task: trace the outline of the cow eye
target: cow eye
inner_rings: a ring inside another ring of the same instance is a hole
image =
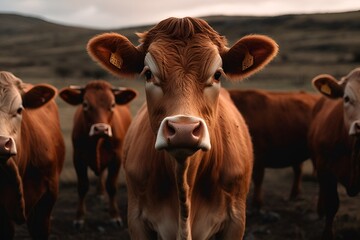
[[[151,69],[150,71],[149,69],[145,71],[144,74],[145,77],[147,81],[151,80],[153,77],[153,73],[152,75]]]
[[[222,74],[220,71],[216,71],[214,75],[214,79],[218,81],[220,81],[220,78]]]
[[[24,108],[21,106],[17,109],[17,114],[20,115],[21,115]]]
[[[344,99],[345,104],[346,103],[350,102],[350,97],[349,96],[345,96]]]
[[[111,106],[111,110],[113,110],[115,108],[116,104],[117,103],[112,103]]]
[[[84,112],[85,110],[86,112],[89,108],[89,104],[87,102],[83,102],[82,104]]]

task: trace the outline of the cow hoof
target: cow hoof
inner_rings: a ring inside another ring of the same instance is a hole
[[[78,229],[78,231],[83,229],[84,225],[84,220],[82,219],[80,220],[74,220],[73,222],[73,226],[77,231]]]
[[[115,227],[118,228],[122,228],[123,226],[123,222],[121,218],[119,217],[115,218],[113,218],[110,220],[110,224]]]

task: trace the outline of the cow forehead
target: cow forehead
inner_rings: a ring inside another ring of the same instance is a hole
[[[7,113],[11,113],[17,110],[22,103],[22,99],[20,94],[16,87],[11,85],[6,85],[8,86],[2,86],[0,89],[0,111]]]
[[[86,100],[96,105],[99,105],[111,103],[114,101],[114,96],[110,88],[87,88],[84,95],[84,100]]]
[[[360,99],[360,71],[350,75],[341,80],[346,82],[345,89],[345,93],[351,93],[355,98],[355,95],[357,99]]]
[[[209,74],[213,74],[213,72],[223,64],[217,48],[210,40],[206,41],[206,38],[202,41],[197,38],[194,38],[186,41],[178,40],[160,40],[153,43],[149,46],[148,52],[145,58],[145,65],[149,66],[155,75],[158,75],[163,78],[167,77],[174,74],[193,74],[200,78],[206,79]]]

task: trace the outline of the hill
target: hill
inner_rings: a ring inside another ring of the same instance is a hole
[[[306,86],[315,75],[322,73],[328,73],[341,76],[360,64],[360,21],[360,11],[353,12],[320,14],[292,15],[286,15],[271,17],[232,16],[214,16],[204,17],[214,29],[227,37],[230,44],[246,34],[267,34],[276,40],[280,47],[280,53],[273,63],[258,75],[253,77],[255,83],[259,79],[267,79],[266,82],[281,81],[289,81],[297,87]],[[1,51],[0,60],[0,69],[11,71],[23,79],[69,79],[112,78],[88,57],[85,47],[87,42],[92,36],[105,31],[59,25],[35,18],[11,14],[0,14],[0,47]],[[137,45],[137,36],[133,33],[143,31],[152,26],[142,26],[137,28],[115,29],[111,30],[128,36],[133,43]]]

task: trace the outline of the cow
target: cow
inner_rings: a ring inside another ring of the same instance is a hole
[[[190,17],[180,18],[171,17],[160,22],[149,30],[138,34],[141,43],[135,47],[125,36],[115,33],[105,33],[95,36],[89,40],[87,48],[91,57],[107,70],[120,77],[136,77],[145,82],[146,103],[141,107],[131,123],[124,142],[124,164],[128,193],[128,227],[132,239],[175,239],[180,240],[225,239],[242,239],[244,234],[246,199],[251,179],[253,160],[252,144],[246,124],[225,90],[221,88],[221,81],[227,77],[234,80],[240,80],[263,68],[277,54],[278,48],[276,42],[267,36],[259,35],[246,36],[237,41],[231,48],[227,47],[226,39],[218,33],[204,20]]]
[[[59,189],[59,179],[65,156],[65,146],[61,131],[57,105],[54,101],[57,91],[54,87],[46,84],[31,85],[24,83],[10,72],[0,71],[0,197],[0,239],[13,239],[15,233],[14,224],[26,223],[32,239],[48,239],[50,231],[50,221],[51,213],[57,198]]]
[[[104,178],[105,170],[107,170],[106,187],[106,191],[109,197],[109,213],[112,223],[120,227],[122,226],[122,220],[119,214],[116,195],[121,164],[121,151],[125,134],[131,122],[131,115],[129,107],[127,104],[135,98],[137,93],[130,88],[114,87],[105,80],[94,80],[87,83],[85,87],[77,86],[72,86],[64,88],[59,92],[59,96],[66,102],[77,107],[74,117],[72,134],[73,154],[73,162],[77,177],[77,186],[79,199],[74,226],[79,229],[83,227],[85,214],[85,197],[89,189],[88,167],[99,177],[100,194],[104,192]]]
[[[254,162],[253,173],[254,193],[252,201],[253,205],[256,210],[260,210],[263,204],[263,198],[261,189],[265,172],[265,168],[276,168],[293,167],[294,177],[289,199],[296,199],[299,195],[301,191],[302,165],[305,160],[309,159],[310,155],[308,147],[308,131],[312,118],[312,108],[319,99],[321,95],[300,91],[285,91],[281,92],[253,89],[244,90],[236,89],[230,89],[229,92],[231,97],[237,108],[243,116],[249,128],[252,139],[254,151]]]
[[[314,78],[312,82],[315,88],[325,96],[314,106],[314,118],[309,130],[309,142],[319,184],[319,193],[317,206],[317,210],[320,217],[325,216],[325,224],[322,239],[333,239],[334,235],[333,230],[333,221],[339,207],[339,198],[337,190],[337,184],[340,183],[345,187],[346,191],[349,196],[354,196],[358,194],[360,190],[360,137],[360,68],[356,68],[338,81],[335,77],[327,74],[321,74]]]

